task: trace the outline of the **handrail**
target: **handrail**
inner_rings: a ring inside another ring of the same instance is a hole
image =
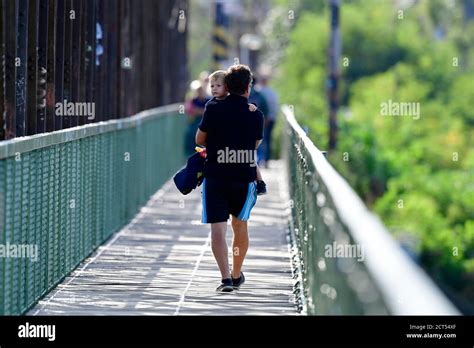
[[[286,158],[290,172],[296,168],[290,168],[292,161],[300,170],[289,174],[290,190],[293,195],[303,196],[294,186],[301,184],[291,182],[292,178],[298,181],[298,173],[304,178],[306,185],[302,190],[308,202],[295,202],[292,210],[299,236],[299,245],[305,255],[305,278],[309,279],[306,285],[307,296],[312,297],[313,308],[308,309],[309,314],[379,314],[414,315],[456,315],[461,314],[422,269],[405,254],[392,237],[378,217],[371,213],[350,186],[330,164],[307,136],[296,120],[291,108],[284,106],[283,111],[287,124],[285,137],[287,141]],[[352,241],[364,251],[364,261],[352,262],[346,259],[336,260],[326,258],[321,253],[320,245],[332,241],[347,242]],[[344,303],[344,299],[337,299],[337,286],[330,283],[340,285],[341,292],[354,291],[356,301],[363,301],[360,305],[354,306],[350,303]],[[312,229],[327,240],[319,240],[310,247],[304,244],[304,238],[311,239]],[[337,275],[326,276],[331,267]],[[302,237],[301,229],[309,230],[308,235]],[[304,221],[307,216],[313,216],[313,221]],[[333,303],[339,310],[334,311],[330,309]],[[311,227],[315,220],[320,221],[319,225]],[[309,287],[326,282],[316,289]],[[297,214],[306,214],[302,218]],[[309,264],[312,260],[318,264]],[[322,305],[322,300],[328,303]],[[314,189],[308,193],[309,188]]]
[[[13,139],[0,143],[0,245],[12,246],[26,252],[0,257],[0,315],[16,315],[24,313],[49,291],[53,288],[92,252],[132,219],[153,194],[185,163],[183,143],[186,127],[186,118],[180,111],[179,103],[144,111],[132,117],[85,125],[54,132]]]
[[[162,117],[170,113],[177,113],[181,104],[180,103],[162,106],[151,109],[145,110],[133,116],[121,119],[116,119],[89,124],[46,133],[29,136],[15,138],[10,140],[0,141],[0,159],[11,157],[18,153],[23,153],[57,144],[65,143],[71,141],[87,137],[127,128],[138,126],[147,121],[158,117]]]

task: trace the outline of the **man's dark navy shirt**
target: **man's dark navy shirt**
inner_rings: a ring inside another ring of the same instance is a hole
[[[257,140],[263,139],[263,135],[264,115],[258,110],[252,113],[249,109],[247,97],[231,94],[228,97],[220,101],[213,99],[207,103],[203,117],[199,127],[200,130],[207,133],[206,143],[207,157],[207,162],[205,170],[205,177],[219,178],[250,182],[256,180],[256,168],[255,163],[230,163],[227,161],[222,162],[223,153],[229,153],[233,150],[234,154],[240,150],[251,151],[253,156]]]

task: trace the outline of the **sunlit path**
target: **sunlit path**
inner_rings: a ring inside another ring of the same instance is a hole
[[[32,309],[28,314],[39,315],[261,315],[297,314],[294,302],[287,236],[287,220],[285,216],[285,203],[280,195],[278,175],[282,169],[282,163],[273,162],[270,169],[263,171],[268,185],[268,194],[259,198],[249,225],[251,243],[243,269],[247,279],[241,290],[230,293],[215,293],[215,287],[219,284],[220,276],[210,248],[209,226],[200,224],[201,205],[199,188],[188,196],[182,196],[170,182],[166,183],[131,222],[88,258]],[[229,227],[227,234],[229,246],[232,234]]]

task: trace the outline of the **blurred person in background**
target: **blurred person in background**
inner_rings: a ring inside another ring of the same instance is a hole
[[[273,128],[277,118],[279,111],[279,101],[277,93],[271,88],[268,85],[270,75],[268,74],[262,75],[259,84],[259,91],[264,97],[266,101],[267,105],[267,113],[265,113],[265,123],[264,132],[265,136],[261,147],[262,147],[263,156],[262,165],[267,166],[267,163],[270,158],[272,151],[271,144],[272,134]]]
[[[185,109],[188,123],[187,128],[185,134],[185,156],[188,157],[192,155],[195,151],[195,135],[197,131],[203,115],[205,106],[207,102],[211,99],[207,94],[205,89],[207,87],[203,86],[202,82],[198,80],[194,80],[191,84],[190,88],[192,92],[191,97],[185,104]]]
[[[261,92],[256,78],[254,77],[249,98],[249,103],[255,104],[258,108],[263,114],[266,121],[269,110],[268,104],[265,97]],[[263,148],[263,142],[261,146],[257,149],[258,165],[261,166],[265,164],[265,151]],[[264,143],[267,136],[264,130]]]
[[[203,88],[206,95],[207,96],[210,98],[212,98],[212,96],[209,81],[210,83],[210,75],[208,71],[202,71],[199,75],[199,80]]]

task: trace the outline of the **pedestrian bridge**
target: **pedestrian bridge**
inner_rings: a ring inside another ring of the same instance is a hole
[[[170,178],[185,162],[180,146],[185,128],[185,118],[177,104],[144,111],[132,117],[85,125],[49,133],[17,138],[0,143],[0,245],[31,245],[37,248],[37,260],[30,257],[4,257],[0,259],[0,315],[314,315],[325,314],[458,314],[457,310],[427,276],[394,241],[378,218],[370,213],[350,187],[306,136],[289,108],[283,108],[282,159],[272,162],[263,173],[269,193],[259,198],[249,223],[250,247],[243,269],[248,279],[241,290],[231,293],[214,293],[221,277],[210,250],[209,227],[200,223],[200,189],[185,197],[177,191]]]

